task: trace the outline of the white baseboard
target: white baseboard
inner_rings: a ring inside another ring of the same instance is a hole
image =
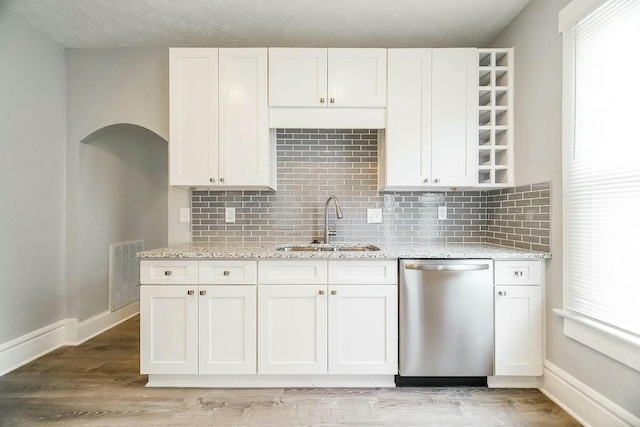
[[[532,388],[536,389],[539,388],[540,377],[522,376],[487,376],[487,382],[488,388]]]
[[[0,345],[0,377],[32,361],[65,345],[78,345],[123,322],[136,315],[139,311],[139,302],[134,303],[115,312],[106,312],[79,323],[76,319],[64,319],[29,333]]]
[[[272,388],[295,387],[346,387],[369,388],[391,388],[395,387],[394,375],[275,375],[241,374],[235,375],[173,374],[149,374],[147,387],[186,387],[209,388]]]
[[[618,427],[640,426],[640,419],[586,385],[557,366],[547,360],[544,364],[544,377],[543,384],[540,390],[582,424],[588,427],[597,427],[601,426]]]

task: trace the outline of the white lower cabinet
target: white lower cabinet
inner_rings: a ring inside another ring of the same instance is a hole
[[[542,376],[542,329],[541,286],[526,286],[508,285],[506,286],[495,286],[495,375],[516,376]]]
[[[258,291],[258,373],[263,374],[323,374],[327,372],[327,304],[326,285],[260,285]]]
[[[329,327],[328,348],[328,373],[333,374],[397,374],[398,347],[397,285],[329,285],[328,323]]]
[[[535,377],[543,375],[543,312],[542,295],[544,280],[542,261],[520,260],[495,261],[494,311],[495,319],[495,343],[494,376],[499,377]]]
[[[208,374],[256,374],[256,286],[245,286],[231,285],[229,286],[199,286],[199,373]]]
[[[246,286],[231,285],[225,286],[143,285],[141,289],[141,374],[196,374],[200,373],[215,374],[256,374],[256,285]]]
[[[140,323],[140,356],[141,374],[192,374],[198,372],[198,298],[197,294],[198,286],[153,285],[141,286],[140,294]]]
[[[397,285],[339,285],[319,286],[295,285],[260,285],[258,292],[259,329],[258,334],[258,373],[266,374],[397,374]]]

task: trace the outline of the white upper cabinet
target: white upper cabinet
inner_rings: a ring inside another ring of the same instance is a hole
[[[206,48],[193,48],[191,49],[170,49],[170,184],[178,186],[209,185],[209,179],[218,176],[218,49]]]
[[[358,49],[336,48],[328,50],[328,86],[329,106],[346,107],[386,107],[386,49]]]
[[[327,105],[327,48],[269,48],[269,106],[280,107],[294,106],[311,107]]]
[[[380,189],[399,188],[446,187],[473,186],[476,180],[477,112],[477,56],[476,49],[388,49],[388,95],[386,140],[381,144]]]
[[[385,128],[386,86],[386,49],[368,48],[349,49],[345,48],[269,48],[269,125],[273,128],[293,127],[330,128]]]
[[[196,187],[224,186],[229,187],[254,187],[275,188],[275,150],[269,139],[267,92],[267,48],[225,49],[203,48],[177,48],[170,51],[170,185]]]

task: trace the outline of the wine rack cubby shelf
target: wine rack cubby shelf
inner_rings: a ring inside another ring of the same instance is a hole
[[[489,187],[496,188],[513,186],[514,179],[513,118],[514,107],[513,102],[513,48],[503,48],[499,49],[478,49],[478,184],[482,187]]]

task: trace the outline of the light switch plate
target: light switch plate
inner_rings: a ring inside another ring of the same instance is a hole
[[[179,222],[182,223],[189,223],[190,221],[190,208],[180,208],[179,215]]]
[[[382,223],[382,209],[373,209],[369,208],[371,209],[367,209],[367,223]]]
[[[446,220],[447,218],[447,209],[446,205],[444,206],[438,206],[438,220]]]
[[[225,223],[235,223],[235,208],[225,208]]]

